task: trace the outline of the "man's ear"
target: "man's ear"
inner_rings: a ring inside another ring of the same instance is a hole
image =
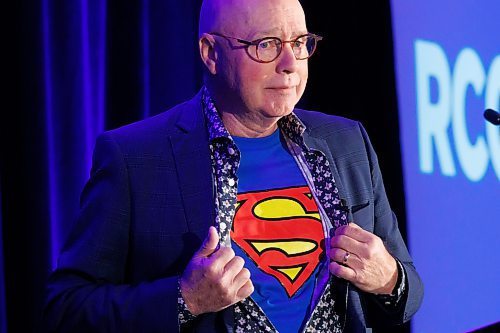
[[[217,73],[217,52],[215,49],[215,41],[213,35],[203,33],[199,40],[199,46],[200,54],[202,61],[207,68],[210,73],[214,75]]]

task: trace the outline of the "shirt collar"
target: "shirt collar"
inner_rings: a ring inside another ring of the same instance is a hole
[[[202,107],[207,123],[209,139],[210,142],[220,138],[227,138],[233,140],[224,125],[211,96],[207,88],[203,85],[202,92]],[[278,126],[287,137],[302,148],[308,150],[303,139],[303,134],[306,129],[306,127],[293,111],[288,115],[281,118],[278,122]]]
[[[292,141],[296,144],[300,146],[304,150],[309,150],[304,141],[303,137],[306,127],[304,124],[294,112],[292,112],[288,115],[283,117],[278,121],[278,125],[284,134]]]
[[[207,88],[203,85],[202,92],[202,99],[201,97],[203,111],[207,122],[208,133],[210,142],[220,138],[225,138],[232,139],[229,133],[225,127]]]

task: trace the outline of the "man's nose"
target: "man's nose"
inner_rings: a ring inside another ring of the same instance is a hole
[[[293,45],[293,41],[288,41],[283,43],[281,53],[277,59],[277,63],[276,70],[279,73],[285,72],[286,73],[291,73],[297,71],[298,65],[298,61],[301,61],[296,59],[292,45]]]

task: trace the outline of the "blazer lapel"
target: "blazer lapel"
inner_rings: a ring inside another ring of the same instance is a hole
[[[312,136],[306,131],[303,135],[304,141],[309,148],[315,149],[320,151],[324,153],[330,163],[330,170],[331,170],[337,187],[339,191],[339,195],[341,199],[346,199],[346,195],[345,190],[343,185],[336,165],[336,161],[332,155],[327,143],[325,139]]]
[[[183,105],[176,125],[179,131],[171,135],[170,139],[179,181],[179,188],[182,198],[189,230],[203,240],[206,236],[209,226],[215,224],[215,197],[208,137],[204,116],[201,104],[201,93],[198,93],[192,100]],[[233,313],[230,307],[218,313],[211,313],[200,317],[197,327],[201,332],[218,332],[224,329],[232,333],[234,321]]]
[[[181,106],[180,115],[176,125],[179,130],[170,136],[170,140],[176,166],[179,183],[179,190],[183,201],[185,214],[189,230],[197,235],[203,240],[210,225],[214,225],[215,217],[215,210],[210,152],[204,118],[201,107],[200,93],[192,99],[192,100]]]

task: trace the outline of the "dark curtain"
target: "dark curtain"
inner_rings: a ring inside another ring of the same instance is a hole
[[[7,320],[5,302],[5,290],[4,273],[3,275],[4,267],[3,249],[2,218],[2,208],[1,204],[2,200],[1,183],[0,184],[0,333],[7,333]]]
[[[39,330],[46,278],[56,263],[57,255],[78,211],[79,195],[89,173],[92,151],[96,136],[101,132],[159,113],[195,94],[201,86],[201,68],[197,47],[197,21],[201,0],[182,1],[174,0],[73,0],[67,1],[45,0],[21,0],[8,3],[4,13],[10,19],[3,33],[8,49],[6,103],[2,115],[0,134],[1,160],[0,171],[2,190],[0,218],[3,234],[0,240],[0,259],[4,259],[0,280],[0,329],[7,324],[10,332],[35,332]],[[389,0],[374,3],[326,2],[303,2],[307,17],[309,30],[325,37],[311,61],[309,85],[299,106],[361,120],[367,128],[379,154],[389,196],[404,233],[404,200],[401,175]]]
[[[40,318],[45,280],[56,263],[57,256],[77,213],[80,193],[89,173],[92,151],[96,136],[102,131],[123,125],[163,111],[196,93],[201,85],[200,67],[197,63],[197,18],[201,1],[160,1],[78,0],[66,1],[44,0],[24,0],[10,5],[17,16],[13,31],[17,35],[12,40],[18,52],[14,58],[10,77],[15,87],[12,98],[15,109],[7,110],[8,121],[2,121],[2,155],[3,215],[6,297],[7,311],[9,332],[36,332],[40,327]]]

